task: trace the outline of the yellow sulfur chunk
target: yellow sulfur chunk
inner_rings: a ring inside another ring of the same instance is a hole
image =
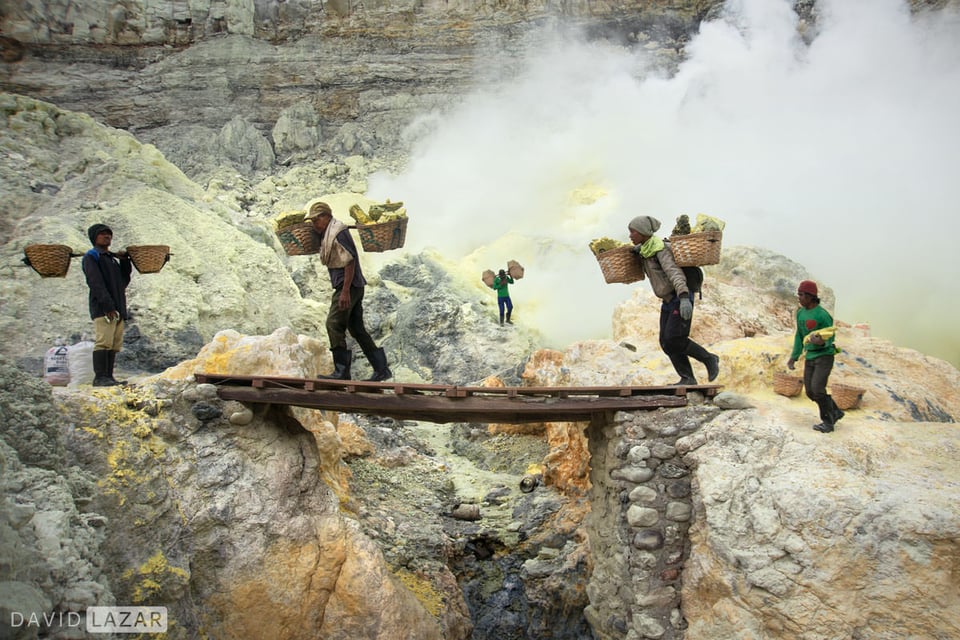
[[[609,238],[604,237],[592,240],[589,246],[594,255],[598,255],[603,252],[608,250],[620,248],[625,246],[629,246],[627,243]]]
[[[365,213],[359,205],[353,204],[349,209],[349,214],[358,224],[369,225],[375,222]]]

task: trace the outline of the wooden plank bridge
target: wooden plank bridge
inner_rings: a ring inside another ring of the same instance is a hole
[[[389,417],[438,423],[463,422],[496,423],[559,422],[585,421],[617,411],[629,411],[686,406],[688,392],[698,392],[710,398],[717,394],[722,385],[587,387],[494,387],[330,380],[285,377],[197,374],[196,382],[217,385],[219,398],[247,403],[281,404],[349,413],[375,414]]]

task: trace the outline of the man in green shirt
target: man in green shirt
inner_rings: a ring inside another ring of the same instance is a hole
[[[804,370],[804,385],[807,397],[818,405],[821,422],[812,428],[822,433],[834,432],[835,424],[845,415],[825,389],[834,364],[835,355],[838,350],[834,344],[833,325],[833,318],[820,304],[817,285],[813,281],[805,280],[799,284],[797,293],[800,306],[796,313],[797,328],[792,352],[786,366],[793,370],[796,362],[805,351]]]
[[[508,285],[516,282],[503,268],[495,278],[493,284],[493,288],[497,291],[498,299],[499,315],[500,325],[504,325],[504,317],[508,324],[512,324],[511,317],[513,306],[509,293]]]

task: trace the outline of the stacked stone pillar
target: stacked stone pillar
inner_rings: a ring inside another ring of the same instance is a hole
[[[594,567],[588,587],[589,604],[585,614],[598,640],[678,640],[683,638],[685,626],[680,599],[682,569],[689,552],[688,532],[692,511],[690,470],[678,454],[676,444],[678,439],[695,431],[719,411],[711,405],[676,409],[616,413],[610,422],[593,421],[587,431],[591,457],[591,515],[586,519]]]

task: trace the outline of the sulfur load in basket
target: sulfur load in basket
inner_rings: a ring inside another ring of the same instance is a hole
[[[319,236],[313,229],[311,224],[303,220],[305,213],[302,209],[283,213],[274,221],[275,231],[286,254],[292,256],[309,255],[318,253],[320,249]]]
[[[606,283],[630,283],[643,280],[645,276],[638,258],[633,251],[634,246],[608,238],[600,238],[591,242],[589,246],[597,259]]]
[[[31,267],[42,277],[65,277],[69,268],[71,258],[80,255],[74,253],[69,246],[58,244],[32,244],[24,247],[25,256],[22,260],[25,264]]]
[[[678,266],[704,266],[718,264],[720,260],[722,233],[725,223],[719,219],[702,214],[698,214],[696,224],[691,228],[688,215],[682,215],[677,218],[677,223],[669,239],[672,252]]]
[[[365,252],[381,252],[403,247],[405,240],[408,219],[402,202],[392,202],[388,199],[384,204],[373,204],[366,213],[358,204],[352,205],[349,210],[350,215],[356,222],[356,228],[360,237],[361,244]]]
[[[170,251],[170,247],[166,245],[131,245],[125,249],[138,273],[149,274],[159,272],[165,264],[169,261]]]
[[[800,394],[803,386],[802,378],[801,377],[779,372],[773,374],[773,389],[775,393],[788,397],[794,397]]]
[[[830,383],[830,389],[831,395],[834,401],[841,410],[858,409],[866,389],[838,383]]]

